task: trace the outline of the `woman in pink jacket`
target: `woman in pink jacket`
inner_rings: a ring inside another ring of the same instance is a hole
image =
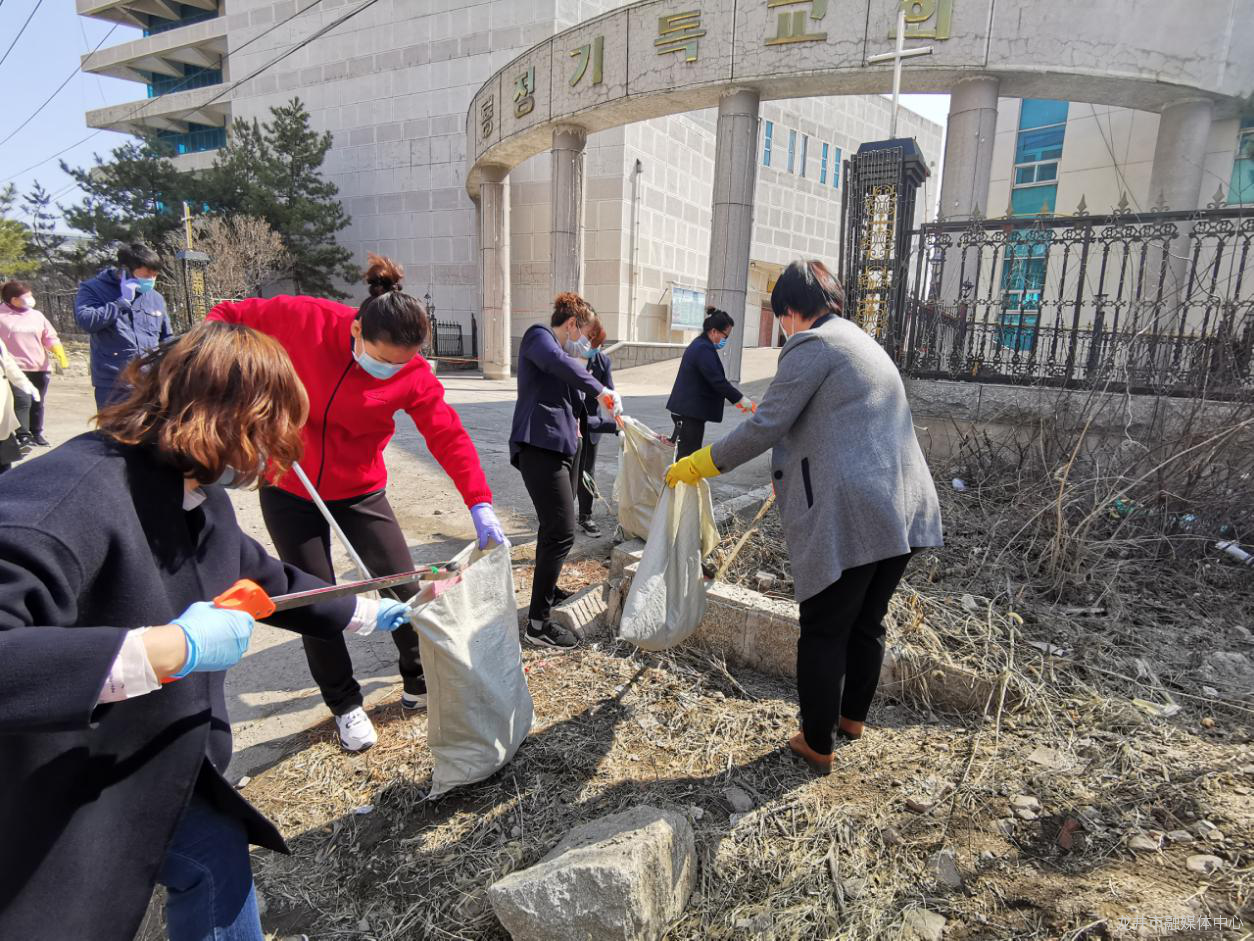
[[[38,392],[38,397],[32,397],[15,388],[15,405],[20,427],[17,432],[20,445],[48,447],[49,443],[43,434],[45,406],[53,357],[62,369],[69,365],[66,355],[53,326],[36,308],[31,285],[11,279],[0,287],[0,340]]]

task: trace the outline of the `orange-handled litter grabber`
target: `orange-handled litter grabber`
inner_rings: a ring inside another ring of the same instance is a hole
[[[456,576],[461,564],[456,560],[407,572],[367,579],[282,595],[271,598],[259,584],[249,579],[241,579],[213,599],[214,605],[221,608],[245,612],[258,620],[264,620],[278,612],[374,590],[382,590],[417,581],[439,581]],[[174,678],[165,678],[162,683],[172,682]]]

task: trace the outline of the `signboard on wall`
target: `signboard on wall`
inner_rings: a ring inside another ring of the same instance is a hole
[[[671,329],[676,330],[700,331],[705,316],[706,296],[703,290],[673,285],[671,291]]]

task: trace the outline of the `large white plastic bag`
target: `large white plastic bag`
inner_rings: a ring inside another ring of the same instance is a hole
[[[681,483],[674,488],[666,488],[654,512],[648,539],[624,606],[619,632],[621,637],[646,650],[664,650],[683,642],[698,628],[707,604],[701,560],[717,546],[719,535],[714,521],[710,488],[704,480],[695,485]]]
[[[613,494],[618,506],[619,523],[625,534],[643,539],[648,537],[655,507],[665,488],[665,472],[674,459],[674,447],[663,443],[654,432],[641,422],[628,416],[623,416],[623,420],[618,474],[614,486]]]
[[[454,787],[486,779],[510,761],[533,726],[533,705],[523,670],[517,623],[517,612],[509,549],[499,544],[481,553],[473,544],[456,557],[461,564],[461,582],[413,611],[412,620],[420,638],[420,651],[428,687],[428,742],[434,761],[431,796],[439,796]]]

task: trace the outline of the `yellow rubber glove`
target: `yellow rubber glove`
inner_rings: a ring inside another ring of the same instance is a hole
[[[62,344],[59,342],[52,347],[50,351],[52,355],[61,369],[68,368],[69,363],[66,353]]]
[[[696,484],[700,479],[715,477],[721,473],[712,460],[711,451],[712,446],[707,446],[676,462],[669,467],[666,476],[666,482],[668,486],[673,488],[679,483]]]

